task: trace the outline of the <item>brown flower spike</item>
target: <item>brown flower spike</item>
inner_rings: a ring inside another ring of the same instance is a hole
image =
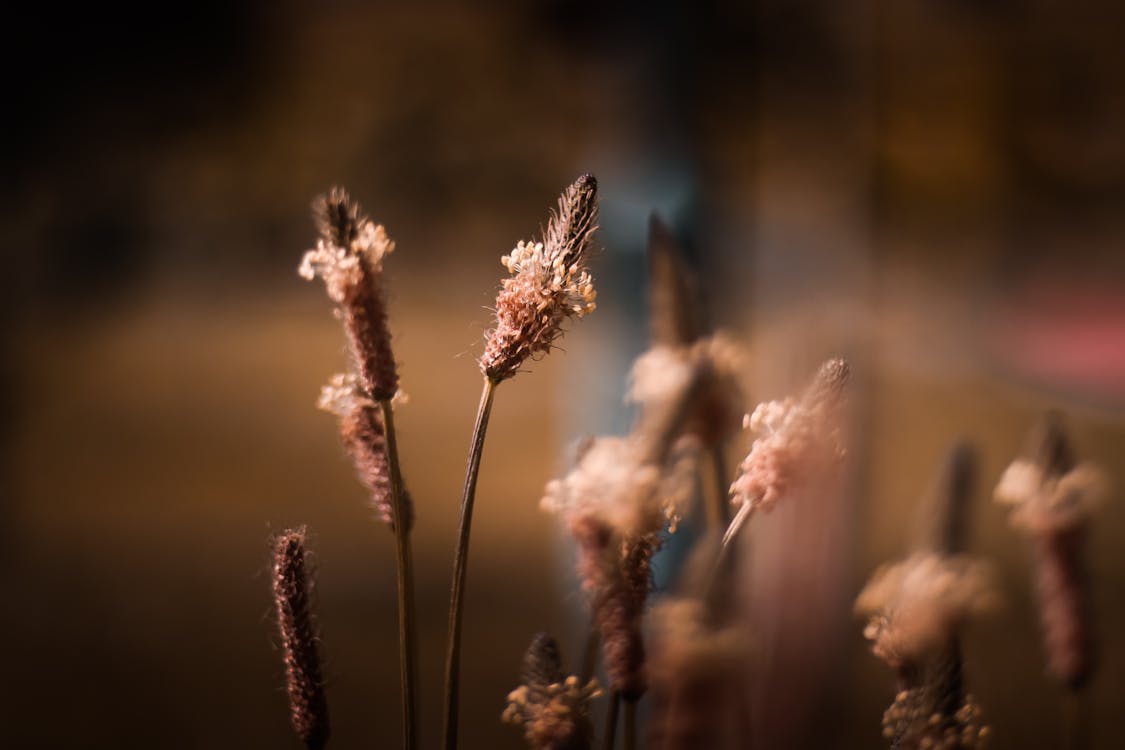
[[[366,217],[343,189],[338,187],[313,201],[314,213],[321,236],[316,248],[306,253],[299,268],[300,276],[310,280],[318,276],[323,279],[329,296],[337,306],[337,315],[344,324],[361,383],[371,399],[377,401],[390,400],[398,390],[398,376],[390,341],[383,281],[382,261],[394,248],[382,225],[376,225]]]
[[[601,638],[604,663],[610,687],[628,700],[638,700],[647,689],[647,678],[644,672],[645,658],[642,624],[646,601],[651,584],[651,557],[658,545],[655,535],[626,540],[615,535],[611,527],[590,516],[573,520],[570,529],[578,549],[578,571],[583,588],[589,597],[593,619]]]
[[[872,643],[873,652],[895,670],[898,690],[894,704],[884,713],[883,730],[895,750],[979,750],[989,735],[976,700],[966,693],[960,634],[961,628],[969,619],[992,609],[996,604],[989,568],[966,554],[967,528],[976,463],[975,454],[967,443],[954,444],[938,477],[915,552],[903,562],[878,569],[856,600],[856,611],[869,617],[864,633]]]
[[[1059,680],[1074,690],[1081,688],[1089,679],[1096,665],[1096,645],[1091,600],[1091,585],[1085,559],[1085,550],[1092,511],[1105,495],[1107,482],[1101,471],[1091,464],[1078,462],[1057,414],[1049,414],[1044,417],[1031,437],[1027,457],[1013,461],[994,490],[994,499],[1012,506],[1011,523],[1025,533],[1031,541],[1041,620],[1049,670]]]
[[[354,463],[359,480],[371,492],[371,505],[385,523],[394,528],[391,479],[386,450],[386,434],[379,406],[363,395],[355,376],[337,374],[322,390],[318,406],[337,415],[342,442]],[[409,493],[404,490],[402,499],[405,531],[410,532],[414,519],[413,505]]]
[[[292,725],[309,750],[318,750],[326,745],[329,735],[328,709],[323,685],[315,631],[309,604],[309,585],[306,567],[305,530],[301,528],[282,532],[274,541],[273,588],[286,670],[286,686],[289,699]]]
[[[600,694],[595,680],[581,686],[577,677],[564,675],[556,641],[545,632],[535,636],[524,657],[522,684],[508,695],[508,705],[501,718],[507,723],[521,725],[528,745],[534,750],[586,750],[591,746],[592,732],[589,702]]]
[[[597,183],[593,175],[584,175],[564,191],[545,231],[542,242],[528,243],[521,241],[509,255],[503,256],[502,263],[513,276],[504,280],[496,301],[496,327],[489,332],[484,354],[480,361],[481,373],[496,383],[513,377],[528,358],[549,353],[554,341],[562,334],[562,325],[567,318],[584,316],[595,309],[595,293],[591,276],[584,266],[591,238],[597,227]]]

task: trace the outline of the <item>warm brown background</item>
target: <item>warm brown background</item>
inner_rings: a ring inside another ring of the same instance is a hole
[[[299,254],[314,240],[307,203],[330,184],[345,183],[400,243],[389,267],[396,346],[411,403],[400,411],[404,469],[416,499],[425,744],[436,745],[446,591],[461,473],[480,380],[474,363],[506,249],[541,226],[557,192],[583,170],[599,175],[604,198],[599,310],[567,336],[561,351],[501,389],[482,471],[466,619],[463,735],[469,747],[519,747],[518,734],[497,721],[524,647],[535,630],[554,629],[574,656],[582,617],[565,547],[535,503],[576,435],[628,425],[619,402],[627,360],[643,346],[642,250],[647,212],[657,207],[672,219],[700,260],[714,318],[746,340],[753,397],[780,396],[830,353],[847,353],[857,366],[857,470],[836,512],[821,518],[762,518],[758,575],[780,581],[784,600],[821,602],[834,634],[808,671],[807,704],[770,708],[810,731],[787,746],[875,748],[890,679],[864,647],[848,603],[874,565],[906,551],[918,500],[951,438],[968,436],[981,447],[982,475],[974,547],[997,562],[1009,601],[1005,613],[968,634],[969,681],[995,724],[995,748],[1057,747],[1057,696],[1042,670],[1021,541],[984,497],[1042,407],[1066,409],[1080,449],[1125,485],[1125,80],[1119,3],[999,0],[761,1],[747,4],[196,3],[167,19],[146,4],[6,22],[3,66],[9,100],[2,206],[4,255],[0,579],[4,592],[0,723],[4,747],[297,747],[288,728],[268,601],[267,541],[272,530],[307,522],[320,569],[317,595],[327,657],[336,747],[394,747],[399,732],[391,535],[371,518],[337,444],[331,418],[313,408],[319,384],[344,365],[343,342],[321,289],[295,277]],[[1097,520],[1091,550],[1105,659],[1091,690],[1097,747],[1115,747],[1125,726],[1125,512],[1117,492]]]

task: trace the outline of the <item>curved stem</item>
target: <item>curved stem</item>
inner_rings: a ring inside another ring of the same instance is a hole
[[[416,675],[417,639],[413,568],[410,534],[404,508],[404,491],[398,455],[392,405],[389,400],[380,400],[380,406],[384,424],[387,460],[391,479],[391,498],[396,546],[400,665],[402,696],[403,747],[407,750],[414,750],[417,746],[418,723],[416,709]]]
[[[472,515],[478,473],[495,389],[499,382],[487,377],[484,383],[473,432],[460,507],[459,529],[455,550],[448,627],[448,638],[445,668],[445,700],[443,722],[443,747],[447,750],[454,750],[457,746],[460,657],[460,646],[467,564]]]

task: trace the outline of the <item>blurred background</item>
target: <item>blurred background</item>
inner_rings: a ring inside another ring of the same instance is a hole
[[[459,490],[480,381],[476,361],[501,273],[499,256],[543,226],[559,191],[583,171],[596,173],[603,191],[596,314],[574,326],[559,351],[500,389],[481,475],[467,598],[462,734],[467,747],[521,747],[519,732],[498,722],[526,645],[537,630],[553,630],[575,664],[584,621],[567,545],[537,506],[544,483],[566,467],[569,443],[583,434],[626,430],[631,417],[621,402],[629,361],[646,346],[644,251],[649,212],[660,211],[697,261],[712,321],[746,343],[751,400],[776,398],[796,388],[826,355],[848,355],[857,371],[855,474],[828,513],[781,512],[756,524],[757,575],[773,581],[774,601],[815,602],[834,635],[798,660],[777,660],[806,684],[777,714],[773,747],[881,747],[880,716],[893,697],[889,672],[867,652],[850,602],[877,563],[906,554],[919,500],[953,438],[972,439],[982,460],[971,547],[998,565],[1007,607],[966,635],[967,679],[994,726],[994,748],[1059,747],[1059,690],[1044,676],[1024,544],[987,497],[1041,409],[1063,409],[1080,451],[1125,488],[1125,6],[1106,0],[916,0],[574,3],[203,2],[171,8],[133,2],[64,11],[41,4],[5,24],[0,52],[7,100],[0,230],[9,283],[0,300],[0,581],[5,591],[0,633],[7,648],[0,698],[7,747],[298,748],[289,726],[269,596],[268,538],[282,527],[308,523],[320,573],[317,591],[336,747],[395,746],[399,733],[392,535],[369,512],[329,417],[314,408],[319,386],[345,365],[344,341],[322,289],[295,276],[300,254],[314,243],[310,199],[343,183],[399,243],[388,266],[395,347],[409,401],[398,418],[405,473],[416,501],[424,744],[436,747],[447,591]],[[1098,515],[1089,545],[1103,658],[1090,690],[1094,747],[1117,746],[1125,721],[1125,513],[1117,491]],[[791,611],[768,612],[757,645],[770,653]],[[748,445],[731,445],[731,465]]]

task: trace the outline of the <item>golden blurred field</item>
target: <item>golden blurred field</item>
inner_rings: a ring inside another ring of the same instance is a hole
[[[775,0],[744,5],[505,5],[199,6],[181,28],[113,26],[113,16],[69,19],[35,79],[16,46],[6,67],[21,112],[1,215],[10,289],[2,297],[0,580],[6,591],[0,634],[9,646],[0,695],[5,747],[293,748],[269,604],[269,535],[297,523],[310,528],[335,747],[395,746],[399,733],[392,535],[370,513],[328,416],[314,407],[319,387],[345,364],[344,342],[321,288],[297,279],[295,265],[314,237],[308,201],[331,185],[344,182],[399,243],[388,265],[393,334],[408,402],[398,419],[404,470],[416,503],[424,747],[437,746],[442,652],[457,503],[480,379],[476,361],[501,272],[499,256],[543,225],[558,190],[585,170],[597,174],[604,191],[597,313],[573,326],[559,350],[499,390],[478,490],[464,640],[462,735],[466,747],[521,747],[519,732],[498,722],[526,644],[537,630],[555,631],[571,661],[578,659],[584,619],[567,544],[538,504],[544,483],[566,467],[570,442],[587,433],[628,428],[621,398],[628,361],[644,347],[644,240],[648,212],[660,209],[691,241],[713,318],[748,346],[747,384],[753,401],[787,394],[828,354],[848,355],[856,370],[854,473],[824,516],[802,508],[759,519],[754,529],[756,593],[791,605],[756,615],[777,628],[801,601],[819,606],[828,640],[772,659],[807,702],[778,709],[777,747],[878,748],[880,715],[893,696],[888,671],[868,653],[850,602],[876,564],[905,554],[923,494],[952,439],[972,439],[982,458],[971,546],[998,566],[1006,607],[966,635],[967,679],[994,725],[993,749],[1059,747],[1057,691],[1044,676],[1024,544],[987,496],[1042,408],[1064,409],[1081,454],[1106,468],[1115,487],[1090,540],[1102,665],[1091,687],[1092,747],[1113,748],[1125,727],[1125,463],[1125,241],[1122,50],[1112,32],[1125,17],[1115,4],[868,2],[852,7]],[[53,26],[41,18],[21,43],[30,49]],[[763,628],[756,647],[769,654],[777,633]],[[748,446],[731,446],[731,466]]]

